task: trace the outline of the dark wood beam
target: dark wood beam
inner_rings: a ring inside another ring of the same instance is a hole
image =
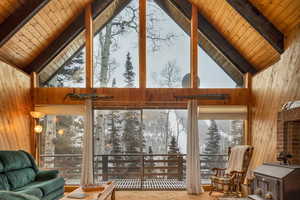
[[[215,29],[213,25],[211,25],[207,19],[199,12],[198,15],[198,28],[199,30],[220,52],[238,68],[240,72],[245,73],[249,72],[252,74],[258,73],[257,72],[256,68],[251,65],[220,33]],[[170,0],[170,2],[180,10],[184,15],[186,17],[191,20],[192,10],[192,5],[188,1],[178,0]]]
[[[20,7],[14,12],[9,16],[8,16],[6,20],[0,24],[0,47],[1,47],[17,32],[32,18],[35,14],[47,4],[51,0],[29,0],[28,2],[27,0],[25,5]]]
[[[249,92],[248,88],[223,89],[179,88],[94,88],[91,94],[95,95],[105,96],[108,98],[100,98],[93,101],[94,104],[110,106],[128,106],[133,105],[137,106],[146,105],[156,105],[156,108],[165,106],[170,107],[175,104],[185,103],[185,108],[189,98],[194,97],[198,97],[200,105],[249,105]],[[54,104],[58,105],[61,104],[84,104],[84,100],[71,98],[68,96],[81,96],[89,96],[92,90],[85,88],[35,88],[33,93],[34,99],[33,103],[36,105],[49,104],[49,105]]]
[[[254,28],[272,45],[274,49],[280,53],[280,54],[284,52],[284,35],[266,18],[254,5],[253,6],[249,0],[227,0],[228,3],[243,17],[247,20],[250,25]]]
[[[76,37],[84,30],[85,26],[84,20],[85,16],[85,14],[83,10],[80,15],[61,33],[59,37],[54,40],[36,59],[23,69],[28,73],[37,72],[39,72],[56,56]],[[92,10],[93,12],[92,14],[93,20],[113,2],[113,0],[102,0],[100,1],[93,1],[92,6]]]

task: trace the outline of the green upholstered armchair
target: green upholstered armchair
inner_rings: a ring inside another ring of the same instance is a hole
[[[56,200],[62,197],[64,193],[64,179],[58,176],[59,172],[55,170],[42,171],[38,169],[32,156],[28,153],[24,151],[0,151],[0,189],[2,196],[6,196],[10,200],[10,197],[15,197],[16,200],[24,198],[23,199],[27,200],[28,198],[34,200],[37,198],[41,200]],[[2,198],[0,195],[0,200]]]

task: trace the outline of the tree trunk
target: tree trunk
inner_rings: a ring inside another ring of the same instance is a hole
[[[95,133],[94,142],[95,147],[94,152],[97,155],[104,154],[105,152],[105,133],[104,135],[105,127],[105,122],[104,117],[100,116],[99,115],[96,119],[96,129]]]
[[[167,114],[165,128],[166,129],[165,132],[166,133],[165,137],[166,141],[165,140],[166,143],[166,147],[165,145],[166,151],[166,155],[168,152],[168,144],[169,130],[169,111],[168,109]]]
[[[98,37],[101,38],[99,39],[105,42],[100,42],[101,46],[101,62],[100,81],[100,87],[107,87],[109,80],[108,75],[109,77],[109,67],[110,53],[112,41],[112,24],[110,23],[106,25],[106,30],[105,35],[101,37],[105,37],[104,38]]]
[[[56,125],[55,120],[56,116],[50,115],[49,114],[46,118],[46,122],[45,141],[45,149],[44,151],[45,155],[54,155],[55,153],[55,144],[53,143],[55,138],[56,138]],[[53,157],[45,157],[44,160],[44,168],[54,168],[54,162],[55,158]]]

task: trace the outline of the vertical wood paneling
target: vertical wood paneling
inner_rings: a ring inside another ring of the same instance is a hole
[[[0,124],[0,150],[11,150],[22,149],[31,152],[30,134],[30,118],[29,113],[31,108],[30,85],[30,77],[16,69],[0,61]]]
[[[252,98],[253,102],[252,113],[252,143],[254,147],[254,152],[251,164],[251,170],[264,162],[272,162],[276,161],[276,150],[277,140],[276,136],[277,120],[277,114],[280,110],[283,104],[287,102],[287,101],[300,100],[300,26],[298,25],[287,38],[286,45],[288,47],[281,57],[281,60],[266,70],[253,77],[252,84]]]

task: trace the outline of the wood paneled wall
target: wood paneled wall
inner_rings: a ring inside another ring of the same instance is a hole
[[[17,69],[12,67],[7,64],[0,61],[0,127],[0,150],[13,150],[22,149],[31,152],[30,133],[30,118],[29,113],[31,109],[30,82],[30,77]]]
[[[300,26],[298,25],[286,39],[286,51],[281,56],[280,61],[267,69],[254,76],[252,82],[252,99],[253,103],[252,116],[252,143],[254,147],[254,154],[250,168],[252,169],[265,162],[272,162],[276,161],[276,144],[277,113],[287,101],[300,100]]]

